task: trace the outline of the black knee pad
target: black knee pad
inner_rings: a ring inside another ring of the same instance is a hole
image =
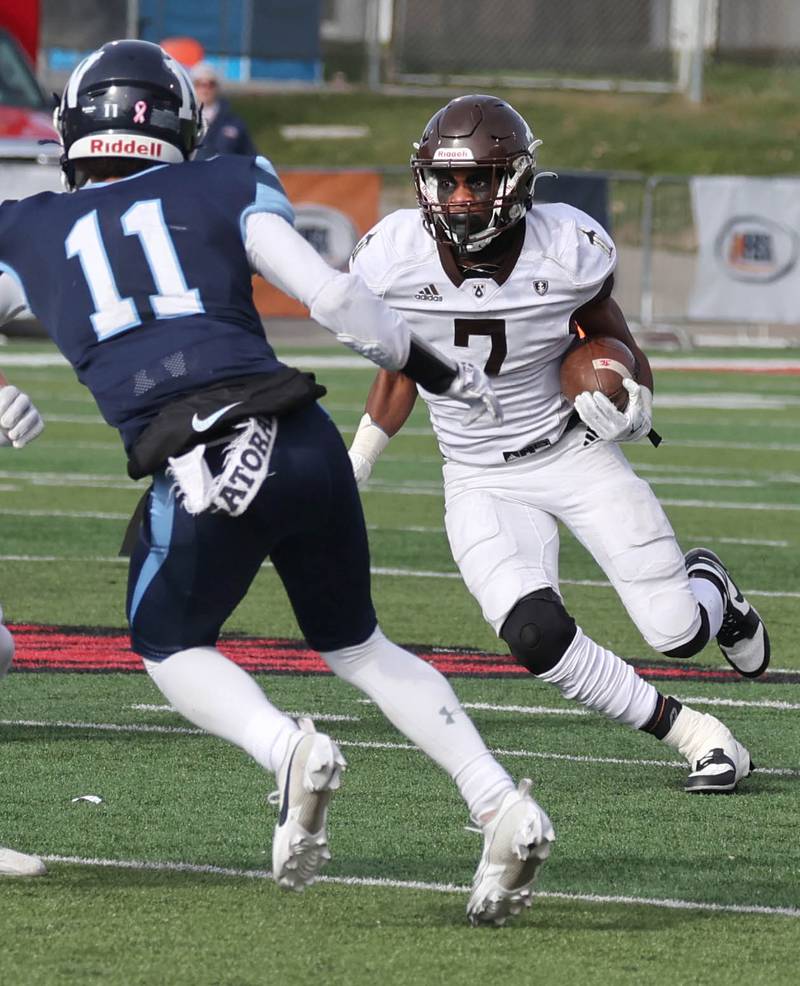
[[[671,658],[686,659],[693,657],[703,649],[709,641],[710,636],[708,616],[704,608],[701,604],[699,608],[701,619],[701,626],[693,638],[688,642],[670,650],[662,651],[664,655]]]
[[[539,675],[555,667],[570,645],[576,633],[575,620],[568,614],[556,592],[549,588],[535,591],[518,601],[501,628],[500,635],[507,644],[516,660],[533,674]]]

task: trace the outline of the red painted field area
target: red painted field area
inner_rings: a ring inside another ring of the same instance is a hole
[[[81,629],[23,624],[10,627],[17,641],[13,670],[20,672],[143,672],[141,661],[130,649],[127,634],[100,628]],[[218,646],[225,655],[250,672],[310,674],[330,674],[329,670],[318,653],[299,640],[246,637],[223,637]],[[516,664],[509,655],[450,648],[435,648],[423,645],[405,645],[447,676],[500,677],[526,676],[528,672]],[[694,667],[690,664],[643,661],[632,661],[644,678],[659,680],[700,680],[724,682],[742,680],[731,670]],[[788,679],[788,675],[766,675],[765,680],[775,681]]]

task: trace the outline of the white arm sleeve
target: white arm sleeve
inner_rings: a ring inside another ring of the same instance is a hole
[[[18,281],[13,277],[7,274],[0,273],[0,325],[3,325],[19,315],[24,314],[32,318],[32,314],[28,308],[25,295]]]
[[[246,251],[253,271],[309,308],[313,319],[336,335],[338,340],[388,370],[399,370],[408,362],[411,329],[402,317],[373,294],[359,276],[341,273],[330,267],[300,234],[284,219],[276,214],[259,212],[249,215],[246,221]]]

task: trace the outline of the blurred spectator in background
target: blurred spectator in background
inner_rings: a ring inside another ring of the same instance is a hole
[[[226,99],[220,97],[220,87],[219,78],[214,68],[208,62],[199,62],[191,68],[190,72],[195,88],[198,100],[202,105],[203,117],[207,125],[207,130],[194,156],[195,160],[203,160],[221,154],[255,155],[258,153],[243,121],[233,113]]]

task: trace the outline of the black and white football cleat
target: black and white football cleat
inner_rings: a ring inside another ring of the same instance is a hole
[[[686,793],[713,794],[728,794],[734,792],[739,781],[751,774],[753,766],[749,752],[733,735],[725,724],[712,715],[698,712],[688,706],[683,705],[670,730],[664,738],[664,742],[681,753],[689,763],[690,773],[684,786]]]
[[[770,659],[770,642],[765,626],[757,611],[745,598],[719,557],[709,549],[700,547],[690,550],[685,557],[685,565],[690,578],[707,578],[722,586],[725,605],[722,625],[716,637],[717,642],[723,655],[730,665],[743,677],[752,678],[760,677],[767,669]]]
[[[712,748],[695,762],[684,786],[684,790],[689,793],[726,794],[734,792],[739,780],[749,775],[752,769],[752,764],[748,751],[734,739],[731,747],[730,744],[726,753],[726,748],[718,747]]]

